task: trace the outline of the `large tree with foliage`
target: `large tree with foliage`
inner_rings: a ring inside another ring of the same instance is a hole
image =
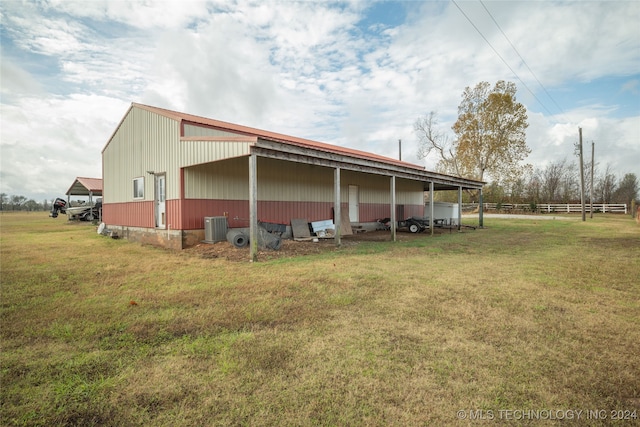
[[[492,90],[487,82],[481,82],[472,89],[467,87],[463,94],[463,99],[458,109],[458,119],[452,128],[457,136],[457,147],[456,154],[461,168],[465,175],[480,180],[485,180],[488,174],[494,181],[501,181],[521,175],[521,163],[531,151],[526,144],[526,130],[528,126],[526,108],[516,100],[516,85],[510,82],[498,81]]]
[[[453,140],[438,130],[436,116],[433,112],[427,116],[416,121],[414,128],[420,140],[420,154],[423,158],[435,151],[439,156],[438,170],[450,174],[484,181],[490,179],[497,182],[510,181],[521,176],[525,167],[521,163],[531,151],[526,144],[526,129],[528,125],[526,108],[516,100],[516,86],[513,82],[498,81],[492,89],[487,81],[479,83],[473,88],[468,87],[464,90],[458,110],[458,118],[452,128],[456,136]]]

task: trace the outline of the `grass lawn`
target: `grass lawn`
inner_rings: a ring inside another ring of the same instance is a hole
[[[640,425],[640,227],[627,215],[598,215],[588,222],[574,221],[485,219],[486,229],[418,238],[400,242],[362,242],[315,255],[277,259],[253,264],[198,257],[188,251],[174,252],[96,235],[95,226],[48,218],[46,213],[0,214],[1,282],[0,425],[216,426],[221,425],[279,426],[548,425]]]

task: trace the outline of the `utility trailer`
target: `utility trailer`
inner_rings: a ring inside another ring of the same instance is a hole
[[[430,225],[430,219],[428,218],[411,217],[397,222],[397,228],[407,230],[412,233],[419,233],[429,229]],[[468,228],[477,229],[473,226],[461,225],[458,227],[453,221],[442,218],[440,219],[435,219],[433,224],[435,228],[448,229],[450,230],[456,228]],[[386,230],[390,229],[390,218],[378,219],[377,222],[384,226]]]
[[[409,232],[415,233],[422,232],[429,229],[430,223],[430,219],[428,218],[411,217],[404,220],[398,221],[398,229],[408,229]],[[444,227],[445,223],[445,219],[434,219],[434,227],[439,228]]]
[[[404,229],[410,232],[415,233],[423,232],[425,230],[429,229],[429,218],[410,217],[406,219],[398,221],[397,226],[398,229]],[[380,225],[380,229],[389,230],[391,227],[390,218],[383,218],[376,221]],[[435,227],[442,227],[446,224],[444,219],[437,219],[433,222]]]

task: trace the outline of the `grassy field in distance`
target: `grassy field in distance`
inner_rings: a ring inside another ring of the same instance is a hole
[[[482,424],[543,425],[611,425],[613,417],[627,418],[619,425],[640,425],[640,227],[629,216],[605,214],[583,221],[485,219],[486,229],[428,235],[401,242],[364,242],[313,255],[251,263],[201,258],[188,251],[175,252],[97,235],[95,225],[48,218],[46,213],[1,213],[0,218],[0,299],[0,424],[32,426],[79,425],[149,426],[238,425],[356,426],[471,425]]]

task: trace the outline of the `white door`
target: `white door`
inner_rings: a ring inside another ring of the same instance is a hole
[[[163,174],[161,175],[155,175],[155,213],[156,227],[162,229],[166,228],[166,191],[165,180],[166,176]]]
[[[353,185],[349,185],[349,216],[350,222],[355,223],[359,223],[359,217],[358,186]]]

